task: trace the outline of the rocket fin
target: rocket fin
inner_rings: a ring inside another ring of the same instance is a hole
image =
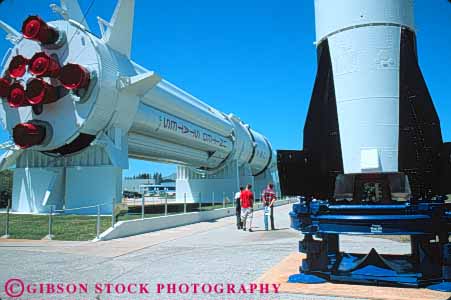
[[[6,40],[10,41],[11,43],[16,44],[21,38],[21,34],[12,27],[6,23],[0,20],[0,29],[1,29],[6,32]]]
[[[108,132],[103,132],[96,140],[93,145],[100,145],[103,149],[100,151],[105,151],[108,156],[110,160],[112,165],[118,167],[125,169],[129,169],[128,158],[128,147],[127,136],[121,128],[114,127],[108,130]]]
[[[132,42],[134,12],[135,0],[118,0],[113,16],[111,20],[104,38],[104,40],[108,46],[129,58],[130,58]]]
[[[118,89],[122,92],[124,92],[139,96],[143,96],[144,95],[157,84],[161,81],[162,78],[154,72],[148,72],[142,74],[136,75],[132,77],[119,78],[117,85]]]
[[[312,177],[310,162],[310,158],[305,151],[293,150],[277,150],[277,162],[280,185],[283,196],[313,195],[317,192],[313,188],[315,178]]]
[[[450,195],[451,193],[451,188],[449,183],[451,180],[451,142],[447,142],[442,145],[441,149],[439,165],[440,165],[440,170],[437,177],[440,181],[440,187],[439,194],[444,195]]]
[[[78,0],[61,0],[61,7],[64,11],[64,15],[62,15],[66,18],[71,19],[79,23],[84,26],[87,30],[89,30],[89,26],[82,11],[78,2]]]
[[[280,183],[283,195],[315,195],[321,198],[333,198],[335,187],[335,180],[338,175],[343,173],[343,168],[340,135],[338,123],[338,117],[332,67],[328,41],[324,40],[318,47],[318,68],[304,130],[303,151],[278,150],[278,166]]]
[[[14,165],[21,154],[22,154],[23,150],[9,150],[0,156],[0,171],[10,168]]]
[[[440,121],[419,65],[417,55],[415,33],[407,29],[402,29],[401,36],[400,74],[399,83],[400,88],[399,103],[399,153],[398,157],[399,171],[405,173],[408,177],[413,196],[418,197],[428,194],[439,195],[442,191],[450,194],[451,190],[449,183],[450,177],[446,178],[447,182],[443,187],[443,179],[439,172],[446,164],[446,160],[441,162],[440,157],[443,145]],[[449,177],[450,172],[444,172]]]

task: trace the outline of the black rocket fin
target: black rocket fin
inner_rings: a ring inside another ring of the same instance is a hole
[[[336,101],[331,60],[327,39],[318,46],[318,69],[304,129],[304,151],[290,151],[284,150],[278,151],[278,167],[281,187],[283,195],[313,195],[323,198],[333,198],[336,176],[343,173],[342,158]]]
[[[400,71],[399,121],[399,153],[398,157],[399,171],[404,173],[408,176],[413,196],[419,197],[428,194],[435,195],[441,194],[444,190],[441,184],[443,178],[439,175],[447,173],[441,161],[441,153],[446,150],[443,145],[439,118],[418,63],[415,33],[406,28],[402,30],[401,36]],[[451,177],[447,177],[448,182],[451,181]],[[448,193],[451,193],[451,188],[448,188]]]

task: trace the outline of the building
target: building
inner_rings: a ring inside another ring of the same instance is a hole
[[[136,192],[142,194],[144,190],[145,187],[148,186],[155,185],[155,180],[153,179],[141,179],[125,178],[123,182],[123,191],[132,192]]]
[[[151,194],[158,194],[164,192],[175,193],[176,188],[176,184],[174,179],[175,175],[171,173],[171,175],[164,177],[163,178],[160,184],[156,184],[155,179],[141,179],[125,178],[123,184],[123,192],[131,192],[138,193],[142,195]]]

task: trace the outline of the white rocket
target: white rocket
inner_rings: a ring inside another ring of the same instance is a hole
[[[421,197],[427,194],[434,195],[450,193],[449,184],[451,173],[450,158],[451,144],[443,143],[438,116],[418,64],[414,18],[414,0],[315,0],[316,42],[318,57],[318,69],[307,118],[304,129],[304,143],[302,151],[278,151],[278,158],[283,193],[328,198],[363,200],[365,192],[369,187],[377,189],[377,201],[389,203],[396,198]]]
[[[269,173],[274,166],[274,155],[270,144],[264,136],[250,128],[233,115],[227,115],[213,108],[150,71],[132,61],[130,57],[132,41],[134,10],[134,0],[119,0],[110,23],[98,18],[102,36],[98,38],[90,32],[76,0],[65,0],[60,7],[52,5],[53,10],[59,13],[64,19],[47,23],[38,16],[31,16],[23,22],[22,34],[2,22],[0,27],[8,33],[7,37],[14,45],[6,59],[0,82],[0,118],[16,144],[22,150],[4,156],[2,163],[4,167],[17,164],[14,181],[16,210],[37,211],[45,209],[40,203],[49,204],[49,188],[53,194],[53,204],[64,207],[107,201],[111,197],[120,198],[120,170],[128,167],[128,157],[186,165],[187,169],[179,168],[179,179],[185,179],[177,185],[180,193],[187,191],[192,198],[199,192],[211,193],[234,192],[246,177],[252,179],[263,176],[269,181]],[[212,177],[225,179],[216,186],[206,180]],[[95,196],[76,191],[82,186],[87,187]],[[108,181],[109,188],[101,187],[103,178]],[[44,173],[53,167],[57,176]],[[194,182],[193,179],[203,179],[205,183]],[[79,200],[87,197],[97,200]],[[86,167],[81,175],[80,167]]]

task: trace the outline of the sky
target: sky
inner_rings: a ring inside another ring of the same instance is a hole
[[[132,59],[148,69],[153,70],[171,82],[212,106],[226,113],[234,113],[256,130],[267,136],[275,149],[300,149],[302,145],[302,132],[316,73],[315,29],[313,0],[232,0],[222,1],[200,0],[167,0],[163,1],[145,0],[136,0],[132,55]],[[446,0],[416,0],[415,14],[419,57],[419,62],[440,118],[445,141],[451,141],[451,4]],[[19,30],[24,19],[29,15],[38,15],[49,21],[60,18],[49,9],[49,5],[60,1],[36,0],[4,0],[0,7],[0,19]],[[100,35],[97,23],[97,16],[109,21],[117,1],[109,0],[95,0],[86,18],[93,32]],[[125,176],[146,172],[160,171],[165,175],[175,172],[175,166],[130,160],[130,170],[123,172]],[[4,33],[0,31],[0,59],[11,45],[3,39]],[[93,0],[79,0],[82,10],[86,11]],[[9,134],[0,128],[0,143],[10,138]]]

